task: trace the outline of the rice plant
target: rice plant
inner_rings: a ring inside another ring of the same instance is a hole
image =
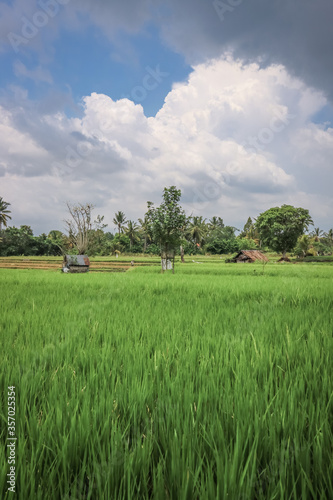
[[[205,260],[204,265],[178,264],[175,275],[161,275],[158,267],[141,267],[126,273],[66,275],[57,272],[1,270],[1,418],[2,467],[0,473],[1,498],[10,498],[7,481],[7,386],[16,386],[16,492],[19,499],[237,499],[333,499],[332,420],[332,327],[333,267],[326,264],[292,266],[267,265],[264,274],[260,265],[231,265]]]

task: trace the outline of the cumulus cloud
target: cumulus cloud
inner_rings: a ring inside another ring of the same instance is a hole
[[[208,216],[221,215],[228,224],[242,225],[249,215],[254,216],[272,206],[301,200],[304,207],[322,214],[321,224],[329,226],[330,203],[312,181],[318,176],[314,170],[318,160],[328,166],[322,169],[323,183],[331,185],[333,178],[329,162],[332,152],[332,130],[311,123],[311,117],[327,104],[323,96],[289,74],[282,65],[272,65],[264,69],[256,64],[247,65],[229,56],[195,66],[187,81],[176,84],[167,97],[164,105],[155,117],[145,117],[142,106],[125,99],[114,101],[106,95],[94,93],[82,99],[82,116],[69,118],[63,113],[40,114],[28,101],[12,111],[0,109],[2,163],[0,167],[2,196],[14,206],[24,206],[17,217],[17,224],[36,220],[39,206],[40,220],[35,229],[47,231],[60,226],[65,214],[65,200],[74,200],[94,203],[110,224],[114,211],[124,210],[128,218],[142,217],[148,199],[158,203],[164,186],[176,185],[183,190],[183,204],[187,211]],[[309,170],[307,187],[302,184],[304,170]]]
[[[272,0],[268,1],[256,0],[247,1],[243,0],[212,0],[208,2],[204,0],[167,0],[168,15],[161,26],[164,37],[174,49],[184,54],[191,63],[201,61],[206,58],[218,57],[227,50],[232,50],[235,56],[247,61],[260,60],[263,67],[273,63],[284,64],[290,73],[323,90],[333,99],[331,83],[333,74],[333,62],[330,49],[333,43],[333,32],[331,28],[331,22],[333,15],[333,3],[329,0],[319,0],[315,2],[311,0]]]

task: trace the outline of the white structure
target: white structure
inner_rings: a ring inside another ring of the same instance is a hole
[[[171,270],[172,270],[172,264],[171,260],[163,258],[161,260],[162,271]]]

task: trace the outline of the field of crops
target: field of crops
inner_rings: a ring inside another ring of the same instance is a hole
[[[117,272],[126,271],[132,267],[131,261],[134,261],[135,267],[150,265],[160,265],[160,260],[157,256],[145,257],[145,258],[133,256],[119,257],[121,258],[111,257],[98,257],[90,259],[90,272]],[[27,269],[50,270],[61,270],[63,266],[63,257],[30,257],[18,256],[16,257],[0,257],[0,269]]]
[[[71,275],[55,271],[0,269],[1,427],[0,498],[15,498],[8,490],[7,411],[7,386],[15,386],[16,401],[15,420],[17,441],[15,447],[16,497],[23,500],[136,499],[206,500],[211,499],[249,500],[260,499],[333,499],[333,375],[332,352],[333,266],[329,264],[236,265],[204,259],[202,264],[177,264],[175,274],[160,274],[157,265],[133,268],[125,273],[94,273]]]

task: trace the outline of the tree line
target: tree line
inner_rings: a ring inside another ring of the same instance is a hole
[[[73,253],[105,256],[123,253],[164,255],[168,258],[180,255],[183,261],[185,255],[208,254],[231,254],[241,250],[262,249],[271,249],[284,255],[292,250],[296,256],[332,254],[333,242],[333,229],[325,233],[317,227],[306,235],[305,232],[313,222],[307,210],[286,205],[272,208],[261,214],[254,221],[249,216],[242,230],[226,225],[220,215],[207,219],[201,216],[186,215],[180,204],[181,193],[174,185],[163,190],[163,201],[159,207],[155,207],[153,203],[147,202],[147,213],[136,221],[127,219],[124,212],[119,211],[114,214],[113,220],[116,230],[114,234],[106,230],[107,226],[104,222],[104,216],[93,217],[94,204],[67,204],[68,217],[65,221],[66,232],[54,230],[35,237],[30,226],[8,227],[8,222],[11,218],[10,204],[0,197],[0,256],[31,255],[61,255],[65,253]]]

